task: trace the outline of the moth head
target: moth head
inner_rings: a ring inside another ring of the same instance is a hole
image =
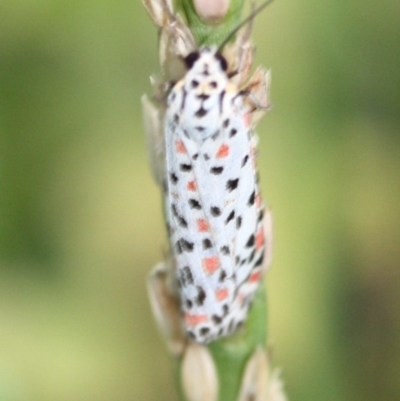
[[[223,88],[225,86],[228,79],[227,74],[228,65],[226,59],[218,52],[215,49],[205,48],[191,53],[184,59],[186,66],[188,69],[185,80],[186,81],[185,85],[187,90],[193,91],[198,95],[211,95],[214,93],[219,93]]]

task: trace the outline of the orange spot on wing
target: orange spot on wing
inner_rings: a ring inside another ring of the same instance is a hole
[[[229,151],[230,149],[228,145],[224,144],[222,144],[218,150],[216,156],[218,158],[223,158],[228,156],[229,155]]]
[[[216,290],[215,295],[216,298],[218,302],[222,301],[228,297],[228,289],[224,288],[222,289]]]
[[[258,193],[258,195],[256,195],[255,202],[256,206],[259,208],[261,205],[261,197]]]
[[[185,316],[185,322],[187,326],[192,327],[205,322],[208,320],[207,315],[196,315],[188,313],[186,313]]]
[[[187,189],[191,191],[195,191],[197,189],[195,181],[189,181],[187,185]]]
[[[208,222],[204,219],[197,219],[197,228],[199,232],[205,232],[209,231],[209,226]]]
[[[252,283],[255,282],[259,281],[261,277],[261,271],[255,271],[257,272],[253,272],[250,276],[248,280],[248,282]]]
[[[186,148],[184,144],[181,140],[177,140],[176,142],[175,140],[175,146],[177,153],[185,154],[187,153]]]
[[[220,265],[220,261],[218,257],[211,257],[207,258],[204,258],[202,262],[205,272],[210,275],[214,273],[219,267]]]
[[[256,250],[258,250],[263,247],[264,243],[264,233],[262,228],[259,228],[261,229],[257,232],[256,237],[255,244]]]

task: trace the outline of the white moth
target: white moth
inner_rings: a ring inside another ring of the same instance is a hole
[[[244,321],[261,278],[265,243],[263,224],[263,206],[260,196],[255,163],[255,137],[250,125],[249,109],[246,99],[249,94],[245,91],[239,91],[228,75],[226,59],[213,48],[205,48],[188,55],[185,59],[188,69],[184,78],[174,85],[168,97],[165,119],[166,166],[165,173],[165,206],[170,242],[176,265],[178,282],[185,325],[188,335],[201,344],[233,333]]]

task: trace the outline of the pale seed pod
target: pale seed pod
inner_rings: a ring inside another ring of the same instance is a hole
[[[169,18],[169,15],[172,15],[173,9],[171,0],[142,0],[142,2],[147,11],[155,24],[160,27],[164,26]]]
[[[264,235],[265,239],[265,255],[262,268],[264,275],[269,268],[271,264],[272,260],[273,238],[273,229],[272,214],[270,210],[266,210],[263,222]]]
[[[165,144],[164,133],[162,124],[163,118],[163,111],[152,103],[146,95],[143,95],[141,99],[142,103],[142,109],[146,138],[146,142],[151,171],[157,184],[161,186],[164,175]]]
[[[181,379],[183,391],[185,396],[188,401],[217,401],[218,397],[218,391],[219,387],[216,367],[211,354],[207,347],[201,345],[196,343],[190,343],[186,349],[183,358],[181,368]]]
[[[182,59],[188,54],[195,49],[195,41],[190,31],[178,14],[170,23],[166,25],[161,29],[159,43],[159,60],[164,81],[176,81],[182,78],[186,71]]]
[[[271,373],[271,377],[269,382],[268,397],[265,401],[287,401],[287,398],[285,394],[284,389],[283,383],[280,377],[280,370],[278,369],[273,369],[275,370]]]
[[[172,288],[170,265],[163,263],[159,263],[153,270],[148,281],[148,291],[151,305],[154,316],[167,344],[168,349],[173,355],[177,356],[181,355],[186,345],[187,341],[182,329],[179,301]]]
[[[239,394],[238,401],[268,401],[268,390],[269,368],[267,358],[264,350],[259,346],[247,362],[243,376],[241,389]]]
[[[280,378],[280,372],[278,368],[271,371],[270,360],[265,350],[259,347],[249,359],[246,365],[239,394],[238,401],[287,401],[287,398],[284,392],[283,384]]]
[[[196,12],[199,16],[201,18],[205,21],[211,21],[211,22],[220,20],[225,17],[230,5],[230,0],[193,0],[193,4],[195,8]]]

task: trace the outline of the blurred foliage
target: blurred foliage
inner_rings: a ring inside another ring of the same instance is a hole
[[[148,171],[139,96],[150,89],[147,76],[157,69],[156,32],[139,1],[3,0],[0,4],[0,401],[106,400],[176,400],[169,358],[153,322],[146,294],[145,278],[152,266],[163,257],[166,241],[162,220],[160,195]],[[263,193],[273,210],[275,226],[275,253],[273,267],[267,278],[270,309],[270,334],[276,363],[281,364],[290,400],[391,400],[400,399],[400,272],[399,268],[400,174],[400,3],[392,1],[331,2],[312,0],[299,2],[277,1],[257,18],[254,39],[258,46],[257,61],[273,69],[272,98],[274,107],[260,125],[260,165]]]

